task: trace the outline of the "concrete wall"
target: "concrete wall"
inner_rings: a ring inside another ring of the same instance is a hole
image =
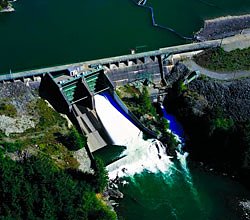
[[[49,101],[56,110],[57,111],[61,113],[68,114],[69,112],[69,106],[66,99],[63,95],[63,94],[59,89],[59,88],[53,80],[49,74],[47,74],[42,78],[39,89],[40,96],[45,99]]]
[[[155,62],[151,61],[153,62],[147,63],[134,64],[130,66],[125,66],[109,69],[106,68],[105,72],[109,78],[114,84],[114,86],[122,86],[127,84],[127,83],[142,79],[148,76],[155,83],[159,83],[161,80],[161,75],[158,61]],[[145,74],[148,73],[148,75]]]

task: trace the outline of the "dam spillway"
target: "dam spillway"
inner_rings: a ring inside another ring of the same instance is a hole
[[[142,132],[125,116],[112,105],[112,101],[110,102],[107,96],[101,94],[97,94],[94,98],[95,102],[96,110],[103,125],[107,131],[114,143],[118,145],[122,145],[127,147],[124,153],[125,157],[107,166],[109,173],[110,178],[112,179],[126,175],[133,175],[141,172],[146,169],[149,172],[156,172],[158,171],[165,172],[168,170],[172,163],[166,153],[165,146],[159,141],[155,139],[144,140],[142,137]]]
[[[99,94],[94,96],[96,110],[99,117],[101,121],[111,138],[114,142],[114,144],[119,145],[124,145],[126,146],[131,139],[134,139],[140,136],[140,131],[128,118],[128,116],[119,109],[112,99],[104,93],[105,94]]]

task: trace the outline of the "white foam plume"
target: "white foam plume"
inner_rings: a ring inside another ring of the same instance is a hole
[[[180,144],[177,151],[176,149],[177,158],[179,161],[182,168],[184,172],[184,175],[185,181],[188,185],[193,196],[200,208],[201,208],[201,203],[198,195],[199,195],[197,190],[194,185],[192,178],[192,176],[187,165],[187,159],[188,153],[187,152],[183,152],[181,148],[183,147]]]
[[[147,140],[143,140],[142,136],[142,132],[132,123],[117,110],[109,101],[106,97],[99,95],[95,95],[95,105],[97,113],[105,128],[116,145],[125,145],[127,148],[125,152],[126,155],[127,156],[107,166],[109,173],[109,177],[112,179],[119,177],[140,173],[145,170],[149,172],[164,172],[168,171],[172,163],[167,155],[165,151],[165,147],[160,141],[153,139]]]

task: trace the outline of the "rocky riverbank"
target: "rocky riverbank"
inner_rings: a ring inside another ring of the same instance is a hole
[[[232,36],[238,34],[239,34],[245,29],[246,29],[250,28],[250,15],[243,15],[239,16],[232,16],[220,17],[215,19],[207,20],[204,23],[204,27],[199,31],[195,34],[195,39],[199,41],[202,41],[219,39]]]
[[[231,118],[237,122],[247,121],[250,116],[250,78],[246,78],[234,80],[222,81],[211,79],[205,76],[202,76],[196,80],[193,81],[184,88],[179,88],[179,94],[176,94],[175,92],[177,84],[183,81],[185,77],[190,73],[189,69],[182,63],[178,63],[174,68],[167,78],[167,82],[169,86],[168,93],[169,91],[170,96],[177,95],[189,104],[190,109],[193,115],[199,117],[214,109],[219,108],[221,109],[222,113]],[[182,112],[183,114],[188,114],[188,112]],[[189,115],[182,115],[185,116]]]
[[[173,70],[172,75],[175,77],[170,78],[168,93],[164,103],[168,106],[168,110],[175,115],[183,125],[186,135],[186,150],[190,152],[190,157],[195,160],[204,162],[206,164],[232,176],[239,177],[244,183],[248,184],[250,175],[250,107],[250,78],[228,81],[217,81],[202,76],[198,79],[193,81],[185,87],[182,82],[185,76],[190,72],[183,64],[177,64]]]

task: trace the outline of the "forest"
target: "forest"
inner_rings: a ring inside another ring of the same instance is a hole
[[[116,219],[116,214],[101,200],[97,196],[97,192],[102,192],[108,181],[107,173],[100,159],[96,161],[96,170],[95,174],[87,174],[74,170],[63,170],[59,168],[47,157],[41,155],[25,158],[21,161],[14,161],[4,154],[3,149],[0,152],[0,176],[1,180],[0,185],[0,218],[3,219],[86,219],[105,220]]]

